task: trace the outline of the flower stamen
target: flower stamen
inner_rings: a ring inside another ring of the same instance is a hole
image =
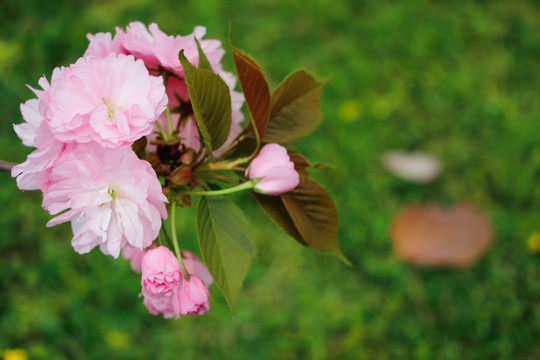
[[[105,105],[106,105],[108,110],[107,113],[110,121],[114,121],[115,117],[115,113],[117,106],[113,103],[111,99],[104,99],[103,101]]]

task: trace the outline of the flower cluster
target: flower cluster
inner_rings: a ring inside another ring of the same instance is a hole
[[[223,195],[247,189],[263,194],[256,198],[275,221],[275,214],[294,208],[319,211],[320,206],[301,206],[265,199],[265,195],[278,196],[303,186],[301,201],[324,202],[333,217],[333,205],[325,192],[306,177],[309,164],[302,156],[276,143],[282,137],[289,141],[310,131],[318,121],[317,110],[311,107],[320,97],[319,84],[311,76],[301,72],[295,74],[278,94],[271,112],[268,85],[255,62],[232,47],[242,86],[249,85],[245,95],[235,90],[236,77],[222,69],[221,60],[225,52],[220,41],[203,39],[206,29],[200,26],[187,36],[169,36],[152,23],[148,28],[140,22],[132,22],[125,29],[117,28],[115,33],[88,34],[89,45],[84,55],[71,65],[54,69],[50,80],[44,77],[39,80],[39,89],[31,89],[36,97],[20,105],[24,123],[13,126],[24,145],[35,148],[25,161],[11,169],[20,189],[43,191],[43,207],[53,216],[46,226],[69,222],[73,231],[72,246],[80,254],[87,253],[97,246],[105,254],[130,260],[132,269],[142,274],[141,287],[145,305],[152,314],[162,314],[165,318],[204,314],[209,308],[209,287],[215,278],[231,305],[244,275],[255,252],[242,227],[246,224],[237,208],[225,200]],[[175,207],[190,206],[193,195],[201,195],[197,217],[198,234],[205,265],[193,253],[179,248],[175,225]],[[276,222],[301,242],[311,244],[308,234],[328,234],[334,230],[314,231],[310,228],[319,224],[302,224],[321,215],[293,218],[300,212],[282,213]],[[270,142],[262,136],[272,116],[276,118]],[[246,71],[239,71],[242,64],[258,69],[253,78],[245,79]],[[251,115],[249,126],[244,126],[242,108],[246,101]],[[312,243],[324,250],[331,249],[324,240],[315,239]],[[162,225],[170,218],[171,237]],[[303,130],[293,116],[300,116],[306,124]],[[293,119],[292,125],[280,125],[280,119]],[[215,247],[228,250],[216,255],[212,252]],[[216,202],[202,199],[218,195]],[[310,106],[309,110],[302,109],[304,103]],[[242,264],[230,266],[235,260]]]
[[[141,249],[149,245],[158,235],[162,220],[168,216],[165,207],[166,199],[161,190],[161,186],[154,171],[148,162],[139,159],[130,147],[134,141],[152,132],[154,122],[165,110],[168,101],[162,79],[149,74],[143,62],[125,54],[111,54],[104,58],[90,57],[82,58],[69,67],[55,69],[50,83],[44,78],[40,79],[41,90],[34,90],[37,98],[28,101],[20,107],[26,123],[15,125],[15,129],[25,144],[36,147],[25,162],[14,167],[12,171],[21,189],[40,189],[44,195],[43,207],[53,214],[63,213],[49,222],[49,226],[67,221],[71,222],[74,235],[73,246],[78,253],[85,253],[99,245],[103,253],[118,257],[123,246],[130,245]]]

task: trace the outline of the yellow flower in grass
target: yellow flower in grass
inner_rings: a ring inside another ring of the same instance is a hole
[[[363,109],[362,105],[359,101],[353,100],[347,100],[340,105],[338,109],[338,114],[341,120],[346,122],[350,122],[356,119],[361,114]]]
[[[529,237],[527,241],[527,246],[530,252],[534,254],[538,253],[540,250],[540,233],[538,232],[533,232]]]
[[[6,360],[27,360],[28,358],[26,351],[22,349],[14,349],[12,350],[4,350],[3,355],[3,359]]]

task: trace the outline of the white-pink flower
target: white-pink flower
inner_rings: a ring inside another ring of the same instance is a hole
[[[11,171],[11,176],[16,177],[17,185],[21,190],[38,190],[45,191],[50,184],[49,176],[53,168],[62,154],[68,149],[72,148],[75,145],[64,144],[58,141],[50,132],[47,126],[43,125],[39,128],[40,133],[35,139],[38,145],[37,149],[30,153],[24,162],[13,167]]]
[[[260,179],[253,191],[269,195],[278,195],[292,190],[299,184],[299,176],[294,167],[294,163],[291,161],[286,149],[282,146],[277,144],[267,144],[262,148],[257,156],[252,160],[245,173],[246,177],[250,179]]]
[[[41,109],[45,107],[46,93],[49,89],[50,85],[46,78],[42,77],[38,82],[43,90],[37,90],[30,87],[37,97],[29,100],[20,106],[22,116],[25,122],[20,124],[14,125],[14,130],[22,141],[24,145],[37,148],[28,156],[26,161],[13,167],[11,174],[17,178],[17,185],[22,190],[34,190],[38,189],[42,190],[46,189],[49,183],[49,174],[52,168],[60,156],[69,146],[57,140],[50,131],[48,124],[44,119]],[[62,68],[57,68],[53,70],[52,79],[56,79],[60,78],[63,72]]]
[[[391,171],[397,177],[407,181],[423,184],[427,183],[435,179],[441,173],[441,165],[438,159],[432,155],[421,152],[411,152],[409,153],[395,150],[391,150],[383,154],[382,160],[387,169]]]
[[[101,251],[116,258],[124,246],[128,245],[141,249],[148,247],[157,236],[161,226],[161,219],[168,217],[165,206],[166,198],[162,192],[161,185],[154,171],[148,162],[138,159],[130,148],[104,148],[94,143],[78,145],[69,151],[65,151],[52,169],[50,176],[50,184],[44,193],[43,207],[53,215],[61,213],[50,221],[46,226],[52,226],[70,220],[74,236],[71,244],[78,253],[87,253],[95,247],[100,246]]]
[[[76,63],[65,69],[60,77],[52,79],[50,87],[46,93],[46,100],[42,104],[41,113],[49,124],[50,130],[59,141],[66,143],[81,143],[96,142],[105,147],[127,147],[139,138],[151,133],[155,121],[166,108],[167,100],[162,78],[150,75],[143,62],[127,55],[116,55],[111,53],[106,58],[92,57],[80,58]]]

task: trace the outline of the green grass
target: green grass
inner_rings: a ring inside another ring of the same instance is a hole
[[[355,266],[350,269],[331,257],[297,245],[269,222],[249,196],[234,197],[246,212],[252,213],[259,255],[248,276],[235,320],[229,315],[226,303],[215,286],[211,288],[211,310],[206,316],[167,320],[148,314],[139,297],[140,280],[125,261],[103,256],[98,250],[83,256],[71,250],[69,225],[45,228],[49,215],[40,208],[41,196],[36,192],[20,192],[6,173],[0,176],[0,349],[24,348],[32,359],[199,359],[210,358],[251,359],[535,359],[540,357],[540,259],[527,251],[526,238],[540,227],[540,134],[540,9],[533,1],[451,2],[435,1],[366,1],[317,0],[296,2],[283,0],[187,1],[60,1],[1,2],[0,7],[0,159],[21,162],[29,152],[16,137],[10,124],[21,122],[18,105],[34,95],[24,85],[36,86],[40,75],[50,77],[53,67],[73,63],[87,48],[86,34],[123,27],[131,21],[155,22],[168,34],[187,34],[199,23],[208,27],[208,37],[225,40],[230,22],[234,43],[258,60],[274,86],[290,71],[302,66],[321,78],[334,74],[323,96],[324,123],[311,135],[293,144],[313,161],[337,165],[336,169],[319,170],[312,175],[333,194],[340,212],[340,244]],[[401,263],[392,252],[388,229],[396,211],[407,203],[470,201],[485,211],[493,223],[496,236],[493,247],[476,265],[464,270],[427,270]],[[427,186],[410,185],[391,176],[380,165],[380,154],[391,148],[432,152],[445,163],[442,178]],[[187,209],[179,225],[182,244],[197,251],[193,209]],[[355,119],[340,119],[338,108],[345,101],[355,101],[360,112]],[[229,53],[224,64],[232,71],[232,60]]]

